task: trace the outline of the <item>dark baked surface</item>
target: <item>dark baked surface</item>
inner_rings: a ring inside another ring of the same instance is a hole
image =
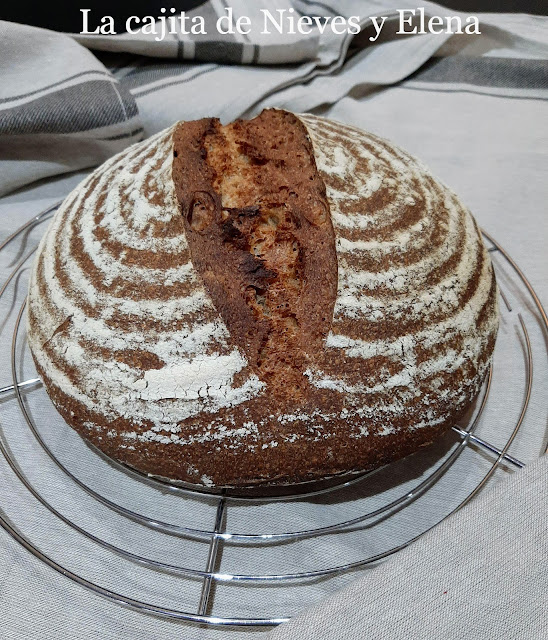
[[[48,393],[67,422],[107,454],[146,473],[208,486],[242,486],[301,482],[352,471],[365,471],[413,452],[449,427],[470,407],[487,372],[499,323],[493,270],[474,220],[454,195],[413,158],[381,139],[353,128],[315,117],[268,109],[254,120],[222,126],[214,118],[180,124],[116,156],[89,176],[65,201],[44,237],[33,269],[28,302],[29,344]]]
[[[319,359],[330,328],[337,288],[337,264],[334,235],[323,182],[316,168],[312,148],[305,128],[292,113],[265,111],[251,122],[240,121],[224,127],[212,119],[182,124],[175,130],[173,175],[193,262],[228,330],[232,341],[245,356],[249,367],[265,385],[280,414],[299,406],[312,406],[314,390],[305,374],[310,362]]]

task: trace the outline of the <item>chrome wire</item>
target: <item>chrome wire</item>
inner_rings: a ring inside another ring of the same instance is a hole
[[[212,581],[212,577],[218,556],[219,548],[219,538],[213,537],[210,542],[209,551],[206,566],[206,571],[211,574],[204,581],[198,607],[198,614],[202,615],[206,614],[211,593]],[[224,496],[219,500],[216,512],[216,516],[214,528],[215,533],[221,532],[226,511],[226,500]]]
[[[38,378],[29,379],[18,383],[16,387],[20,389],[35,385],[41,384],[41,380]],[[4,387],[0,387],[0,394],[8,393],[15,390],[16,386],[12,384]]]
[[[384,506],[355,518],[325,527],[291,532],[250,534],[238,532],[218,532],[177,525],[146,517],[112,501],[98,493],[75,476],[55,455],[43,440],[26,408],[19,390],[15,362],[17,335],[26,302],[23,302],[17,318],[13,335],[11,352],[13,387],[22,413],[28,426],[41,447],[58,468],[89,495],[99,502],[122,515],[146,526],[169,534],[200,539],[209,538],[221,538],[226,541],[239,542],[270,543],[283,540],[295,540],[339,532],[389,512],[414,500],[431,486],[455,461],[463,449],[457,447],[444,463],[428,477],[410,491]],[[488,383],[478,414],[471,427],[471,433],[475,429],[484,409],[490,387],[491,373],[489,373]],[[363,479],[362,478],[330,488],[330,492],[347,486]],[[123,470],[128,471],[123,465],[115,465]]]
[[[525,464],[509,454],[503,454],[501,450],[482,439],[463,430],[458,427],[452,426],[453,431],[466,438],[470,441],[491,452],[501,456],[503,460],[509,462],[519,468],[523,468]]]
[[[26,230],[29,229],[45,220],[62,204],[63,200],[60,200],[47,208],[32,218],[16,230],[3,241],[0,245],[0,251],[3,249],[18,236]]]
[[[437,481],[455,461],[468,442],[462,440],[444,462],[428,477],[411,490],[384,506],[358,517],[332,525],[308,530],[292,532],[259,534],[249,534],[199,530],[150,519],[109,500],[92,489],[71,473],[59,460],[46,444],[37,430],[26,408],[18,386],[15,357],[17,342],[17,333],[25,306],[23,302],[17,318],[12,341],[12,366],[13,386],[21,410],[32,433],[44,451],[56,465],[63,472],[89,495],[106,506],[131,519],[166,533],[176,532],[194,536],[201,534],[205,537],[236,541],[268,542],[293,540],[340,532],[365,521],[382,515],[414,500]],[[243,575],[211,574],[212,579],[229,580],[267,580],[286,579],[285,575],[280,576],[264,575]],[[491,385],[492,373],[490,368],[485,389],[478,412],[468,432],[473,433],[485,408]],[[292,574],[287,577],[293,579],[316,577],[321,574],[308,572],[300,574]],[[189,575],[202,575],[202,573],[180,567],[169,566],[172,571],[189,572]],[[145,558],[133,558],[144,563],[150,562]],[[124,555],[128,552],[116,547],[118,552]],[[22,480],[29,489],[27,482]],[[93,542],[102,543],[97,539]],[[85,534],[80,528],[79,532]],[[70,526],[71,522],[65,521]],[[339,572],[337,568],[333,572]]]
[[[25,406],[18,385],[15,367],[16,332],[14,332],[12,344],[12,364],[13,386],[20,408],[27,423],[37,441],[56,466],[89,495],[112,510],[144,525],[170,534],[198,538],[220,538],[226,541],[250,541],[255,543],[294,540],[340,532],[368,520],[382,515],[414,500],[438,480],[455,461],[462,451],[462,446],[457,446],[440,467],[415,487],[403,495],[384,506],[355,518],[324,527],[290,532],[249,534],[237,532],[217,532],[176,525],[149,518],[126,508],[106,498],[84,483],[63,465],[43,440]],[[468,433],[473,433],[484,410],[489,393],[491,382],[491,368],[479,410]],[[25,303],[22,304],[16,324],[16,331],[19,326]],[[232,500],[227,495],[225,500]]]
[[[526,343],[527,361],[526,382],[525,395],[520,414],[512,432],[493,465],[481,481],[463,502],[456,508],[459,510],[474,498],[485,485],[492,476],[507,453],[517,434],[522,424],[529,405],[532,390],[533,370],[533,365],[531,345],[529,335],[521,313],[517,313]]]
[[[498,449],[473,434],[488,399],[492,376],[490,369],[481,405],[469,430],[455,429],[462,438],[448,457],[431,475],[405,494],[387,505],[369,513],[334,525],[307,530],[273,534],[253,534],[224,532],[223,523],[229,503],[249,499],[244,497],[212,496],[218,498],[215,523],[212,531],[183,527],[148,518],[110,501],[87,486],[66,469],[44,443],[26,410],[20,390],[38,383],[38,379],[17,382],[15,359],[17,335],[24,307],[24,302],[19,312],[12,341],[12,368],[13,384],[0,389],[0,393],[13,391],[29,427],[38,442],[53,462],[87,493],[106,506],[124,516],[165,533],[193,537],[209,538],[209,552],[205,571],[189,569],[147,559],[117,547],[95,536],[72,522],[46,501],[28,481],[0,438],[0,450],[17,477],[35,498],[64,523],[94,542],[132,561],[203,580],[203,585],[196,613],[173,610],[137,600],[100,586],[63,567],[35,546],[0,513],[0,525],[25,548],[52,568],[77,583],[104,597],[135,609],[171,618],[212,625],[271,626],[286,621],[287,617],[256,618],[220,617],[206,614],[213,582],[242,581],[275,582],[325,576],[348,571],[373,563],[397,552],[421,537],[426,531],[401,545],[362,560],[321,570],[289,574],[255,575],[232,575],[213,571],[219,558],[222,544],[247,541],[260,542],[284,541],[344,531],[373,517],[398,510],[422,494],[439,479],[470,442],[474,442],[498,456],[490,469],[475,488],[453,511],[460,509],[474,497],[488,481],[504,459],[518,466],[524,464],[507,454],[522,424],[530,401],[533,375],[533,364],[530,340],[524,320],[518,312],[518,317],[525,340],[527,355],[526,381],[524,398],[520,414],[511,434],[503,448]],[[482,233],[493,245],[493,249],[501,253],[518,275],[531,295],[547,329],[548,325],[546,314],[535,292],[521,271],[509,256],[486,232]],[[296,496],[270,498],[263,501],[296,499],[338,490],[362,481],[362,476],[329,488]],[[27,228],[42,221],[57,207],[59,203],[37,215],[6,239],[0,246],[0,250]],[[0,297],[33,251],[17,262],[16,267],[0,290]],[[171,487],[177,493],[196,496],[197,492],[182,487]],[[164,482],[154,481],[150,483],[165,489]],[[506,296],[500,292],[508,309],[512,311]],[[127,474],[128,469],[119,465]]]

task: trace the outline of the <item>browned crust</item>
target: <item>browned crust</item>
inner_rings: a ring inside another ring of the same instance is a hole
[[[223,128],[215,118],[180,124],[175,131],[173,174],[193,263],[225,324],[235,345],[244,352],[251,367],[268,385],[268,393],[293,406],[310,403],[312,390],[304,373],[309,363],[318,360],[331,324],[337,288],[337,266],[334,234],[323,182],[316,168],[312,147],[303,124],[289,112],[267,110],[251,121],[237,121]]]
[[[192,261],[217,310],[201,310],[197,319],[204,321],[222,316],[233,344],[245,354],[251,368],[267,385],[267,392],[234,408],[199,415],[177,425],[177,436],[192,444],[171,444],[139,439],[153,426],[121,418],[110,422],[51,384],[45,372],[36,364],[50,396],[67,423],[106,454],[145,473],[198,484],[205,475],[218,487],[299,483],[353,471],[366,471],[410,454],[452,426],[469,407],[481,384],[480,376],[494,348],[494,335],[487,341],[480,363],[465,363],[459,371],[437,374],[438,393],[429,388],[431,380],[425,379],[416,398],[402,400],[405,389],[393,389],[393,399],[406,406],[402,414],[361,418],[342,393],[312,387],[303,373],[310,364],[335,377],[342,370],[348,383],[357,384],[364,380],[378,380],[379,370],[394,376],[403,366],[380,356],[366,360],[347,358],[342,350],[324,349],[324,341],[331,327],[337,287],[337,258],[324,181],[316,168],[312,147],[302,122],[289,112],[268,110],[255,119],[223,127],[213,118],[178,125],[174,134],[173,176],[182,213],[163,229],[168,236],[185,231]],[[382,323],[342,321],[333,329],[350,337],[384,338],[422,329],[421,319],[385,319]],[[100,355],[142,370],[160,369],[164,362],[145,349],[138,351],[103,351]],[[112,295],[142,299],[152,296],[162,299],[187,292],[185,286],[133,290],[121,280],[112,282]],[[259,433],[221,442],[196,437],[225,425],[240,426],[251,421],[259,426]],[[497,289],[492,275],[492,288],[477,320],[478,330],[495,311]],[[43,347],[46,357],[55,362],[54,341],[62,339],[71,322],[66,317]],[[115,312],[107,322],[124,333],[143,320]],[[484,256],[480,251],[468,289],[462,292],[461,305],[466,304],[477,286]],[[104,287],[77,242],[72,253],[98,286]],[[439,426],[414,429],[429,409],[447,417]],[[434,284],[451,267],[461,247],[457,246],[428,284]],[[246,162],[245,175],[234,192],[227,189],[225,177],[236,176]],[[98,231],[94,235],[114,252],[119,249],[116,240]],[[438,391],[460,389],[463,400],[440,399]],[[445,232],[435,223],[429,231],[433,244],[440,244]],[[136,251],[127,255],[128,263],[146,264],[147,256]],[[374,406],[378,396],[363,394],[359,399],[362,407]],[[153,331],[164,328],[164,320],[149,318],[146,326]],[[169,254],[160,254],[153,266],[172,266]],[[390,265],[373,260],[360,268],[384,270]],[[295,246],[296,258],[268,247]],[[78,379],[79,371],[65,364],[63,371],[73,381]],[[417,350],[417,360],[432,358],[435,350]],[[44,298],[42,264],[38,264],[38,283]],[[279,218],[270,231],[267,221],[273,211]],[[411,263],[420,255],[403,255],[402,264]],[[188,317],[172,325],[175,329],[193,319]],[[277,419],[288,412],[294,416],[289,422]],[[37,321],[29,308],[30,331]],[[123,438],[122,432],[135,432],[134,439]],[[451,346],[459,350],[458,339],[451,338]],[[395,431],[381,436],[386,425]],[[186,253],[178,257],[181,263],[189,259]],[[433,321],[444,316],[433,311]],[[80,343],[90,353],[94,346]],[[233,149],[242,157],[235,162]],[[56,263],[59,278],[64,270]],[[84,309],[93,317],[94,308]],[[432,190],[441,189],[432,181]],[[358,435],[367,428],[368,436]]]
[[[145,433],[152,425],[137,427],[130,421],[122,418],[107,423],[103,416],[97,415],[56,387],[49,385],[47,377],[38,365],[38,371],[55,406],[66,422],[82,436],[107,455],[143,473],[193,484],[201,484],[201,476],[206,475],[216,487],[246,487],[296,484],[351,472],[365,472],[404,457],[431,443],[442,433],[452,426],[464,413],[464,408],[441,425],[413,430],[406,429],[390,435],[375,435],[375,430],[383,426],[377,422],[368,424],[372,431],[369,437],[351,438],[352,426],[340,420],[334,429],[330,422],[328,434],[316,440],[310,436],[307,423],[294,422],[289,425],[270,424],[265,432],[270,439],[276,438],[277,446],[265,448],[251,439],[234,449],[215,446],[211,442],[195,443],[186,447],[150,441],[143,445],[136,441],[123,438],[120,433],[134,430],[138,433]],[[245,406],[231,411],[222,411],[214,420],[220,425],[228,419],[239,420],[241,425],[246,419]],[[189,434],[199,430],[199,425],[181,425]],[[296,434],[303,437],[293,441],[283,440]],[[408,420],[402,416],[402,424]],[[136,445],[134,450],[127,446]]]

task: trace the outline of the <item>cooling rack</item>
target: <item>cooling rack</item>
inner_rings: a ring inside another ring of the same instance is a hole
[[[27,268],[36,248],[25,250],[30,233],[48,220],[58,207],[59,202],[28,221],[0,244],[0,255],[7,244],[19,242],[18,256],[0,290],[0,298],[11,300],[10,309],[1,324],[0,360],[12,380],[0,389],[0,463],[8,466],[13,476],[13,493],[24,494],[26,507],[14,507],[14,501],[0,497],[0,526],[28,551],[58,573],[98,595],[141,612],[208,625],[271,626],[284,622],[306,605],[346,583],[356,571],[363,571],[404,548],[470,501],[494,475],[525,464],[508,452],[520,431],[533,393],[533,354],[529,332],[532,323],[537,331],[548,331],[547,316],[532,286],[512,259],[489,234],[483,232],[497,272],[501,294],[502,321],[493,364],[476,405],[465,420],[435,444],[410,457],[376,471],[325,485],[307,487],[293,495],[256,496],[226,493],[212,494],[146,477],[106,457],[78,437],[57,415],[33,369],[25,337],[24,315]],[[495,415],[489,407],[493,392],[506,399]]]

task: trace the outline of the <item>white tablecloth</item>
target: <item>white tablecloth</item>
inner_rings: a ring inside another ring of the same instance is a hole
[[[544,304],[548,301],[547,259],[548,227],[546,219],[548,127],[547,99],[548,19],[530,16],[482,15],[483,36],[421,36],[406,38],[390,35],[375,45],[321,38],[298,44],[304,59],[292,65],[266,66],[224,65],[218,61],[197,63],[100,53],[101,62],[66,36],[0,23],[0,136],[0,187],[6,195],[0,201],[0,241],[30,217],[69,192],[84,173],[65,173],[92,166],[126,144],[179,120],[218,115],[225,121],[271,106],[320,113],[387,137],[421,158],[445,182],[451,186],[526,273]],[[497,472],[479,498],[416,543],[375,568],[275,594],[258,589],[248,603],[241,590],[230,588],[215,595],[221,611],[298,613],[300,606],[320,605],[273,632],[272,638],[537,638],[548,636],[545,612],[548,606],[546,461],[533,463],[545,448],[547,367],[545,339],[530,301],[503,274],[501,282],[526,317],[535,357],[532,401],[511,453],[530,465],[514,475],[507,467]],[[265,637],[269,629],[206,628],[140,613],[93,595],[38,561],[0,530],[0,636],[4,638],[171,638],[177,635],[186,639]],[[107,585],[115,579],[110,561],[48,518],[0,458],[0,513],[57,556],[89,569]],[[107,529],[99,514],[72,489],[35,448],[11,394],[0,400],[0,425],[32,480],[68,514],[81,499],[75,518],[124,546],[124,530]],[[500,446],[504,443],[501,428],[520,399],[521,389],[509,405],[500,389],[509,388],[524,366],[522,355],[502,349],[498,380],[482,435]],[[409,517],[384,534],[400,541],[468,492],[456,472],[436,494],[419,499]],[[24,295],[24,273],[15,295],[12,289],[1,300],[0,357],[8,353],[14,316]],[[330,564],[359,556],[360,537],[345,542],[332,539],[318,542],[318,558]],[[336,13],[385,16],[397,7],[387,2],[344,1],[337,4]],[[321,522],[322,511],[313,503],[299,503],[283,513],[288,527]],[[15,260],[44,231],[38,228],[0,253],[0,273],[4,281]],[[127,575],[127,590],[171,601],[151,574]],[[470,482],[488,469],[493,457],[468,450],[461,460]],[[266,513],[257,509],[233,510],[238,525],[252,527]],[[289,546],[271,561],[300,567],[299,546]],[[519,343],[512,320],[501,328],[505,339]],[[12,382],[7,363],[0,372],[0,387]],[[311,2],[296,2],[300,10],[326,12]],[[199,581],[181,599],[199,597]],[[428,10],[442,16],[445,10],[427,3]],[[251,572],[236,550],[233,560]],[[73,116],[77,106],[95,108]],[[138,45],[146,54],[153,45],[149,42]],[[37,401],[34,411],[51,411]],[[78,442],[69,444],[79,456]],[[269,570],[270,555],[261,569]]]

